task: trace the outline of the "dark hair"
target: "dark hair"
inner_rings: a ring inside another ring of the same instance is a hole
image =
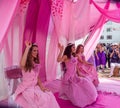
[[[0,108],[18,108],[15,106],[3,104],[0,104]]]
[[[61,70],[65,73],[67,70],[65,62],[61,62],[61,64],[60,62]]]
[[[111,0],[111,1],[117,3],[115,2],[120,2],[120,0]]]
[[[33,62],[32,64],[32,59],[31,54],[34,47],[39,47],[37,45],[33,44],[32,44],[31,48],[30,48],[28,53],[26,62],[25,67],[25,71],[28,71],[28,69],[30,73],[31,69],[35,68],[34,67]],[[39,55],[38,53],[36,59],[35,57],[33,61],[37,64],[39,64]]]
[[[65,49],[63,55],[66,55],[68,59],[71,59],[71,55],[75,56],[75,53],[72,53],[72,47],[74,44],[71,43],[68,43],[68,44]],[[61,69],[65,74],[67,70],[65,62],[61,62]],[[71,53],[72,53],[72,54]]]
[[[79,51],[80,47],[84,47],[83,48],[85,47],[81,44],[80,43],[77,47],[76,52],[76,54],[80,52]]]
[[[76,54],[72,53],[72,49],[71,49],[74,44],[70,43],[69,43],[65,49],[63,55],[64,55],[68,56],[66,57],[70,59],[71,57],[71,52],[74,57],[75,55]]]

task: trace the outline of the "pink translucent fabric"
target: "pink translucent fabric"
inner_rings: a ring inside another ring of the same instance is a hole
[[[91,33],[90,37],[85,45],[85,51],[84,52],[86,60],[88,60],[93,53],[94,50],[100,38],[102,31],[103,31],[103,25],[106,19],[102,16],[101,15],[102,19],[101,17],[97,25],[98,27],[99,26],[99,27],[100,28],[97,27],[95,28],[94,29]],[[102,23],[102,26],[101,26],[98,25],[100,24],[101,25]]]
[[[25,24],[24,35],[23,39],[25,39],[22,41],[28,40],[33,42],[33,44],[36,40],[35,41],[36,35],[36,28],[38,15],[39,9],[40,3],[39,5],[39,0],[33,1],[35,0],[30,0],[28,8],[26,14]],[[23,41],[23,45],[24,47],[24,43]]]
[[[47,63],[46,75],[47,80],[52,80],[56,79],[57,65],[57,61],[56,63],[58,52],[58,45],[57,47],[58,42],[59,42],[65,46],[68,42],[74,42],[77,38],[81,38],[82,37],[87,33],[89,26],[89,24],[86,28],[86,26],[88,23],[87,16],[88,18],[89,13],[89,9],[90,3],[89,5],[89,0],[85,1],[87,2],[81,1],[80,1],[76,3],[75,4],[70,1],[66,0],[51,0],[51,8],[52,22],[53,26],[51,34],[47,34],[52,36],[51,37],[50,43],[48,48]],[[81,16],[81,13],[83,9],[84,6],[84,11]],[[85,18],[86,20],[86,22],[82,23]],[[78,11],[77,7],[80,6]],[[81,31],[79,30],[82,29]],[[51,25],[50,26],[51,28]],[[80,25],[82,26],[79,26]]]
[[[39,47],[39,52],[40,62],[42,66],[40,71],[41,71],[40,75],[42,80],[46,80],[46,74],[45,63],[46,47],[46,42],[48,30],[49,22],[50,12],[50,8],[48,0],[30,0],[30,2],[28,8],[26,19],[26,24],[24,34],[24,36],[23,45],[25,40],[29,40],[33,42],[33,43],[36,42]],[[45,5],[45,10],[44,8]]]
[[[7,94],[7,96],[8,96],[10,89],[6,88],[9,86],[6,84],[10,83],[5,79],[5,68],[12,67],[14,65],[19,65],[20,60],[22,52],[22,42],[24,23],[24,18],[25,14],[24,15],[23,11],[21,13],[21,9],[25,11],[25,9],[24,10],[22,4],[18,4],[20,3],[20,0],[16,0],[12,1],[1,0],[0,3],[0,9],[1,7],[0,16],[1,21],[0,26],[0,32],[1,36],[0,37],[2,41],[0,41],[0,54],[1,52],[0,58],[1,58],[4,60],[0,62],[1,66],[0,71],[1,71],[0,75],[0,79],[1,85],[0,87],[2,95],[0,93],[0,99],[4,97],[5,99]],[[14,89],[13,87],[12,89]],[[25,5],[24,7],[25,8]]]
[[[116,22],[120,22],[120,10],[119,3],[116,3],[116,9],[112,10],[107,9],[103,9],[96,4],[93,0],[91,0],[94,5],[99,11],[100,13],[101,11],[101,15],[102,14],[107,18],[112,21]]]
[[[43,81],[47,80],[46,79],[46,63],[45,65],[46,61],[45,59],[46,57],[46,43],[48,34],[48,30],[50,17],[51,9],[50,11],[50,6],[48,0],[41,0],[40,2],[40,6],[39,11],[37,23],[36,34],[36,43],[37,43],[39,47],[39,52],[40,50],[39,54],[41,67],[40,72],[40,76]],[[51,72],[50,70],[49,73]]]
[[[1,0],[0,3],[0,10],[1,8],[0,15],[0,52],[1,50],[2,49],[5,42],[6,34],[9,26],[12,20],[14,15],[15,15],[16,11],[19,6],[19,0],[13,0],[9,1],[5,0]]]
[[[89,0],[86,0],[86,2],[79,0],[78,1],[74,3],[69,0],[59,1],[61,2],[61,6],[60,8],[58,7],[59,5],[57,6],[57,3],[53,3],[58,1],[57,0],[51,2],[55,5],[54,7],[57,7],[54,9],[52,6],[51,8],[52,10],[53,23],[54,21],[55,27],[55,31],[56,29],[58,40],[61,36],[64,37],[65,37],[68,42],[73,41],[79,38],[84,37],[84,35],[88,32],[89,24],[88,25],[89,20],[88,19],[90,7]],[[56,11],[54,10],[56,9],[57,10],[58,10],[58,11]],[[59,10],[60,10],[60,13],[58,13]]]
[[[103,26],[106,20],[106,17],[102,14],[98,21],[96,25],[91,32],[88,38],[88,39],[85,44],[85,49],[84,53],[86,56],[85,55],[87,61],[90,57],[94,52],[93,52],[100,38],[101,34],[103,30]],[[108,9],[109,8],[110,2],[108,1],[105,6],[105,9]]]

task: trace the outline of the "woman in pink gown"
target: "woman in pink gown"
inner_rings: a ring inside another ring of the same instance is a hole
[[[15,102],[20,106],[23,108],[51,108],[49,107],[54,108],[60,108],[53,94],[48,89],[43,86],[41,82],[39,76],[38,78],[39,74],[39,70],[40,66],[39,63],[38,50],[38,46],[36,45],[31,44],[30,42],[26,41],[26,48],[20,63],[21,67],[23,70],[22,72],[23,76],[21,84],[19,85],[18,86],[16,90],[14,95],[15,97]]]
[[[86,77],[90,78],[95,86],[98,86],[99,82],[97,73],[96,69],[93,65],[93,64],[90,63],[85,60],[85,57],[83,53],[84,51],[84,46],[80,44],[79,46],[78,44],[76,51],[76,55],[78,58],[78,66],[80,73],[81,71],[81,76],[82,74],[85,78]]]
[[[79,71],[77,71],[77,59],[75,56],[74,58],[75,46],[74,44],[68,44],[68,45],[65,49],[64,54],[63,51],[63,46],[60,44],[58,44],[58,46],[60,50],[60,52],[57,59],[58,62],[62,62],[64,63],[64,67],[63,67],[65,72],[64,72],[61,85],[61,89],[59,94],[62,99],[67,99],[71,101],[74,105],[80,107],[84,107],[91,104],[96,101],[96,99],[98,95],[95,87],[91,81],[92,80],[90,80],[85,77],[83,77],[81,76]],[[62,55],[63,52],[63,57]]]

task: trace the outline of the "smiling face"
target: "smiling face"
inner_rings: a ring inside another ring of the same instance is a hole
[[[33,58],[37,58],[38,54],[38,47],[34,46],[32,49],[32,50],[31,54]]]
[[[71,48],[72,53],[75,53],[75,46],[74,44]]]
[[[84,47],[82,46],[81,45],[79,50],[82,54],[84,51]]]

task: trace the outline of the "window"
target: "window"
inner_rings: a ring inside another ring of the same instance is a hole
[[[111,40],[112,39],[112,35],[107,35],[107,39],[109,40],[110,39]]]
[[[104,39],[104,35],[101,35],[100,39],[102,39],[100,40]]]
[[[107,28],[106,32],[107,30],[107,32],[111,32],[111,28]]]

